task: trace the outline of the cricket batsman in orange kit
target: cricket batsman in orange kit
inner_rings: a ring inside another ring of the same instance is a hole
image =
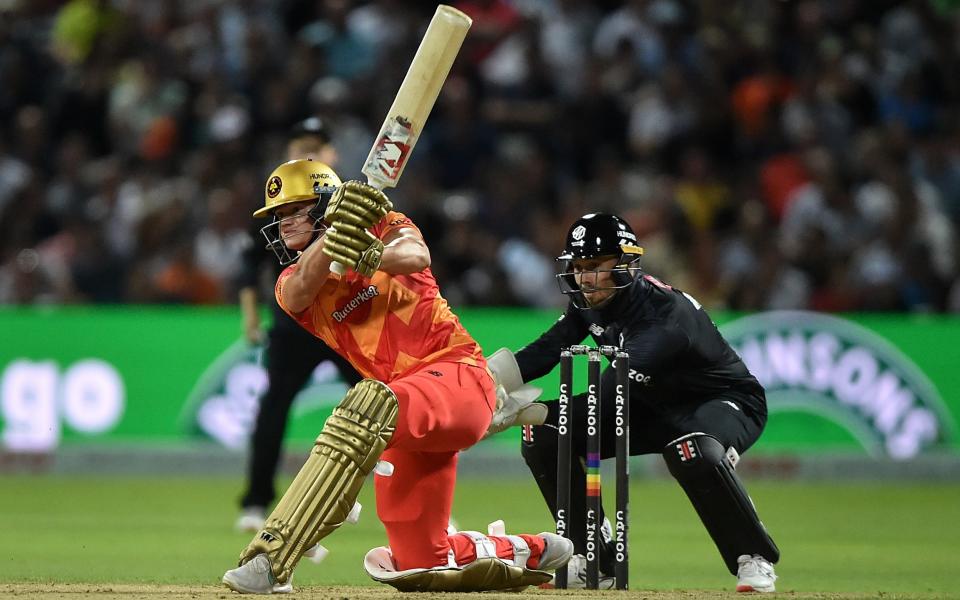
[[[431,272],[429,251],[417,227],[404,215],[395,211],[384,193],[357,180],[343,183],[327,165],[310,160],[294,160],[277,167],[266,183],[265,206],[253,214],[273,219],[262,231],[285,268],[276,285],[276,300],[296,321],[343,356],[366,378],[348,391],[325,424],[308,459],[254,539],[241,554],[240,566],[225,573],[222,581],[233,590],[246,593],[290,593],[292,572],[302,555],[339,526],[349,514],[367,474],[374,470],[377,513],[385,527],[390,547],[375,548],[366,554],[363,565],[371,577],[403,591],[477,591],[520,588],[549,581],[551,571],[566,565],[574,548],[568,540],[548,532],[535,535],[486,535],[476,532],[448,533],[458,452],[517,421],[518,403],[510,397],[518,367],[492,358],[489,367],[479,346],[448,307]],[[341,277],[330,272],[333,260],[349,268]]]

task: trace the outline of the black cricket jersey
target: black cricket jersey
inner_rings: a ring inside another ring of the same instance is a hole
[[[674,407],[697,405],[731,392],[736,393],[756,411],[765,414],[766,406],[763,388],[719,332],[710,317],[694,298],[644,273],[630,287],[617,293],[609,304],[598,309],[579,310],[571,303],[557,322],[536,340],[515,354],[524,382],[544,376],[558,364],[562,348],[581,343],[589,335],[599,345],[611,345],[623,348],[630,356],[631,403],[641,402],[657,413],[669,411]],[[608,384],[602,391],[604,397],[613,391]]]

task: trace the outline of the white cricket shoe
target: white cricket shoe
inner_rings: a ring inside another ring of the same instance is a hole
[[[292,593],[292,578],[285,584],[278,583],[273,574],[266,554],[260,554],[241,566],[227,571],[221,580],[228,588],[239,593],[254,594]]]
[[[585,556],[580,554],[573,554],[567,563],[567,585],[568,589],[586,589],[586,566],[587,562]],[[615,577],[605,575],[601,572],[598,579],[598,589],[603,590],[613,589],[615,586]],[[540,586],[542,588],[551,589],[555,588],[555,578],[549,582]]]
[[[264,527],[266,518],[266,511],[265,507],[255,506],[251,506],[243,508],[235,524],[235,530],[239,532],[248,533],[255,533],[259,531]]]
[[[776,591],[774,583],[777,578],[772,564],[759,555],[742,555],[737,558],[739,566],[737,576],[738,580],[736,590],[738,592],[758,592],[767,593]]]
[[[543,532],[538,535],[545,540],[545,547],[543,552],[540,557],[536,570],[553,571],[562,567],[568,563],[573,555],[574,549],[573,543],[568,539],[551,532]]]

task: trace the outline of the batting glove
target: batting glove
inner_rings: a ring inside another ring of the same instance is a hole
[[[383,192],[361,181],[353,180],[346,182],[339,186],[331,198],[324,213],[325,222],[335,225],[343,223],[357,226],[364,229],[372,226],[380,221],[393,207],[391,202]]]
[[[324,243],[323,252],[334,261],[351,268],[364,277],[371,277],[380,267],[384,250],[384,243],[364,228],[346,223],[340,223],[328,229],[324,237]]]

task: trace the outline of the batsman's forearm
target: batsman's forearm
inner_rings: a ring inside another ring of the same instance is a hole
[[[330,269],[331,259],[322,252],[323,242],[315,242],[308,247],[299,258],[297,264],[297,270],[289,277],[283,281],[282,295],[284,299],[284,306],[294,313],[299,313],[309,307],[330,275]]]
[[[391,241],[385,245],[381,263],[380,270],[390,274],[408,274],[420,272],[429,267],[431,263],[431,258],[429,250],[423,240],[416,237],[401,237]]]

